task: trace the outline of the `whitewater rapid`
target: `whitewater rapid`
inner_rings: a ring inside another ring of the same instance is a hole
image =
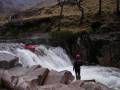
[[[39,45],[36,49],[36,52],[34,53],[28,50],[24,49],[17,49],[16,54],[19,58],[23,66],[27,66],[38,65],[42,65],[40,66],[45,67],[51,69],[58,70],[62,68],[60,67],[68,67],[72,66],[72,64],[69,58],[66,53],[62,48],[58,47],[57,48],[51,47],[49,49],[46,47],[42,45],[40,47]]]
[[[24,66],[41,65],[43,67],[51,69],[58,71],[68,70],[69,71],[75,76],[75,73],[74,73],[72,64],[69,57],[68,56],[65,50],[60,47],[50,47],[42,45],[38,46],[36,46],[36,49],[34,53],[29,50],[27,50],[23,48],[16,48],[15,52],[14,50],[14,56],[15,54],[18,58],[19,56],[20,63]],[[101,83],[106,85],[111,88],[113,88],[117,90],[120,90],[120,69],[108,67],[98,66],[82,66],[81,69],[81,79],[84,80],[89,80],[94,79],[98,82],[102,82]],[[11,53],[10,51],[9,53]]]

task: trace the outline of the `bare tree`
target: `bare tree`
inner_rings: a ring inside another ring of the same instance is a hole
[[[102,10],[102,0],[99,0],[99,9],[98,13],[101,14]]]
[[[81,13],[80,18],[80,24],[84,23],[83,22],[84,16],[84,10],[82,6],[81,5],[82,0],[76,0],[77,2],[78,7],[80,11],[80,15]]]
[[[58,4],[61,8],[59,21],[58,26],[58,30],[62,29],[61,28],[61,21],[63,17],[63,10],[64,4],[64,0],[63,1],[61,0],[57,0],[58,2]]]
[[[66,2],[70,3],[69,2],[69,0],[57,0],[58,2],[58,4],[61,8],[59,21],[58,26],[59,24],[58,29],[59,31],[61,28],[61,21],[63,17],[63,9]],[[80,24],[84,23],[83,22],[84,16],[84,10],[82,6],[81,5],[82,0],[73,0],[74,3],[75,1],[80,11]],[[70,2],[71,2],[71,1],[70,0]]]
[[[120,8],[119,10],[120,6],[120,0],[115,1],[117,2],[116,5],[116,11],[118,15],[120,12]]]

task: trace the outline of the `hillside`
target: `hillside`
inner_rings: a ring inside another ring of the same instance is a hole
[[[64,6],[64,10],[63,12],[64,16],[62,20],[61,29],[62,30],[72,31],[76,32],[81,31],[91,31],[91,27],[90,26],[92,22],[97,21],[103,24],[107,24],[113,22],[119,22],[119,17],[115,15],[116,7],[116,1],[114,0],[107,0],[103,1],[102,8],[102,15],[99,15],[97,14],[98,10],[98,1],[96,0],[85,0],[82,2],[82,6],[84,9],[85,15],[84,19],[84,23],[81,25],[79,24],[80,12],[77,6],[75,5],[66,5]],[[36,5],[36,6],[31,8],[17,13],[13,15],[14,17],[15,18],[11,21],[15,21],[16,24],[18,19],[18,23],[23,22],[21,23],[25,24],[23,28],[23,25],[20,30],[21,32],[26,30],[27,31],[25,32],[30,33],[32,32],[27,32],[28,31],[36,32],[51,31],[57,30],[58,26],[60,10],[60,6],[56,5],[44,7],[41,8],[41,5]],[[16,25],[15,23],[14,27]],[[10,29],[6,30],[9,31],[9,30]],[[43,22],[41,21],[44,20]],[[46,1],[45,3],[47,3]],[[21,25],[20,23],[19,25]],[[29,24],[29,28],[28,26]],[[47,31],[46,29],[47,27]],[[11,30],[13,30],[12,28]],[[20,32],[19,34],[21,34]],[[9,35],[8,33],[7,35]],[[49,3],[49,0],[48,1]]]
[[[37,6],[41,7],[50,5],[56,2],[56,0],[0,0],[0,14],[10,14],[14,12],[17,12],[32,8],[33,7],[37,7]]]
[[[60,9],[61,8],[57,6],[59,5],[56,5],[51,7],[46,8],[48,7],[44,8],[40,8],[40,9],[35,7],[32,8],[26,11],[20,13],[24,15],[23,16],[28,13],[28,14],[29,17],[34,16],[36,16],[37,13],[39,17],[40,16],[53,15],[59,15]],[[93,15],[97,12],[98,8],[98,1],[96,0],[85,0],[82,2],[82,6],[84,9],[86,15],[87,13],[87,16],[92,15]],[[115,9],[116,3],[116,1],[114,0],[104,0],[103,3],[102,7],[104,12],[109,13],[113,13],[114,12],[116,8]],[[66,16],[71,15],[79,15],[79,9],[74,5],[65,5],[64,8],[64,15],[68,15]],[[30,16],[28,12],[32,12],[32,14],[30,14]],[[40,5],[36,6],[38,7]],[[40,12],[42,13],[39,13]]]
[[[98,1],[96,0],[85,0],[82,2],[82,6],[84,9],[85,15],[84,24],[80,26],[79,25],[79,19],[77,18],[80,18],[80,12],[77,6],[75,5],[65,5],[64,8],[63,14],[64,16],[62,21],[63,27],[63,30],[68,30],[68,29],[73,31],[74,28],[74,31],[84,30],[89,29],[89,26],[87,26],[91,23],[89,22],[96,21],[101,21],[102,23],[113,22],[115,19],[116,21],[116,15],[114,13],[116,10],[116,1],[114,0],[107,0],[103,1],[102,8],[103,12],[101,16],[100,16],[97,14],[98,10]],[[60,10],[60,6],[56,5],[49,7],[38,8],[39,4],[36,9],[36,7],[35,7],[25,11],[20,12],[16,14],[15,13],[15,18],[18,19],[26,20],[33,19],[33,20],[39,18],[37,19],[41,18],[52,17],[57,16],[59,19]],[[57,18],[55,22],[58,23]],[[64,27],[65,25],[68,27]],[[117,19],[118,21],[118,16]]]

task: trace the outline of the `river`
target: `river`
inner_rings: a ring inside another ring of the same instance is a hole
[[[66,51],[60,47],[53,47],[42,45],[37,45],[35,49],[36,49],[36,53],[35,51],[34,53],[29,50],[23,48],[22,45],[20,47],[18,44],[10,46],[8,43],[7,47],[5,46],[1,48],[0,48],[1,52],[7,52],[15,55],[19,57],[20,61],[20,63],[24,66],[41,65],[43,67],[44,67],[58,71],[68,70],[69,71],[74,75],[75,75],[74,70],[73,72],[73,67],[71,62],[70,59],[66,53]],[[113,88],[117,90],[120,90],[120,69],[112,67],[107,67],[96,65],[98,66],[82,66],[81,69],[81,79],[84,80],[89,80],[94,79],[98,82],[102,82],[101,83],[106,85],[111,88]],[[1,47],[1,44],[0,46]]]

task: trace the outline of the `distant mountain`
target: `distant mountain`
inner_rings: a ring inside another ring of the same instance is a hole
[[[6,14],[4,13],[8,14],[14,12],[20,11],[32,8],[33,7],[40,7],[38,8],[42,7],[52,5],[57,3],[57,0],[0,0],[0,14]]]

